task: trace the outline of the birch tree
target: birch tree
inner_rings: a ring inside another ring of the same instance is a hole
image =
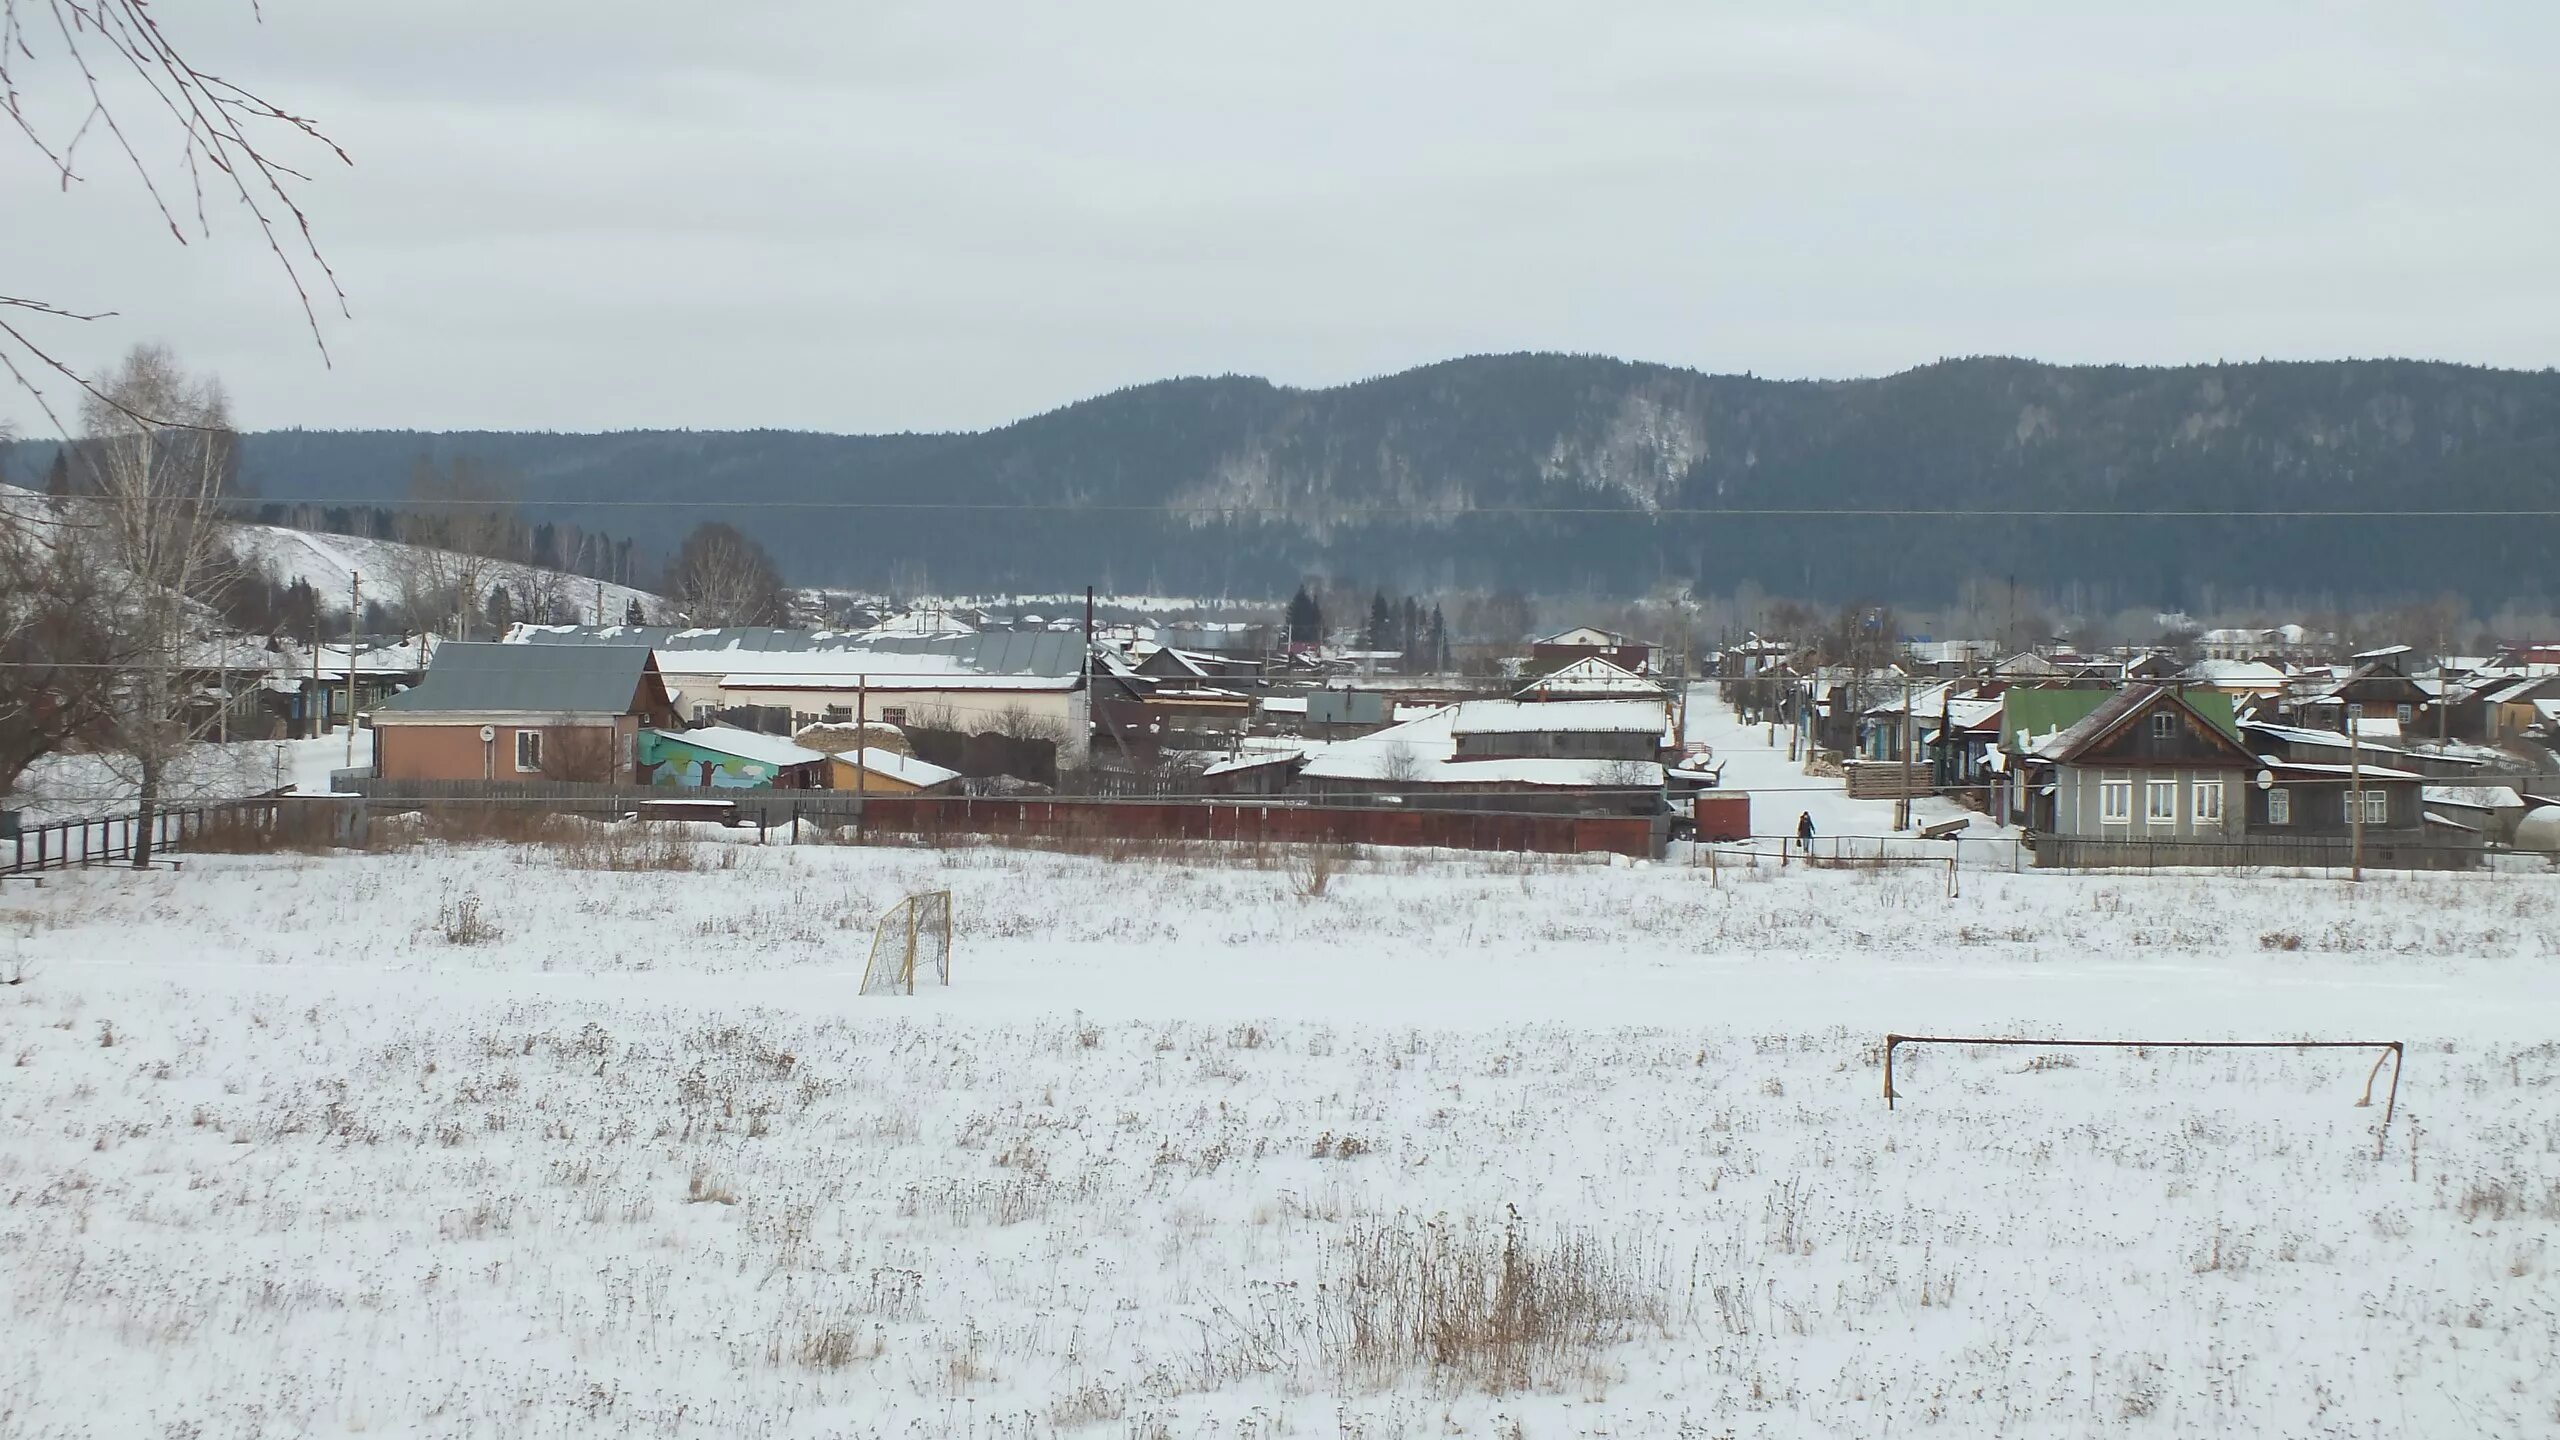
[[[233,561],[222,506],[237,471],[237,440],[219,381],[187,374],[170,351],[139,346],[83,402],[83,438],[73,446],[72,481],[80,515],[90,530],[98,571],[113,593],[108,615],[120,654],[111,746],[132,761],[138,773],[136,867],[149,864],[151,822],[162,802],[171,767],[199,737],[176,689],[198,631],[199,597],[229,580]]]

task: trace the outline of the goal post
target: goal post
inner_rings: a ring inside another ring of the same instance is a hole
[[[864,995],[913,995],[918,984],[949,985],[952,941],[951,896],[947,890],[909,895],[883,915],[876,928],[860,991]]]

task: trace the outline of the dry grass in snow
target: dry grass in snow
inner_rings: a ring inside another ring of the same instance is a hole
[[[1971,876],[1959,901],[1933,875],[1796,871],[1718,884],[1681,870],[1479,857],[1328,857],[1320,887],[1300,865],[690,842],[642,833],[522,848],[421,840],[383,855],[202,857],[180,875],[80,874],[6,896],[0,957],[0,1142],[0,1435],[1103,1436],[2545,1434],[2560,1426],[2560,1314],[2548,1299],[2560,1211],[2560,1047],[2549,1037],[2557,881],[2420,878],[2371,883]],[[1878,1033],[1961,1022],[2014,1033],[2377,1034],[2413,1041],[2400,1119],[2380,1160],[2356,1056],[2214,1052],[1906,1051],[1898,1114],[1877,1099]],[[916,888],[956,891],[956,986],[908,1001],[853,996],[873,917]],[[685,864],[613,863],[658,846]]]

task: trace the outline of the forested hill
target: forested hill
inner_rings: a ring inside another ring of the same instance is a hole
[[[2200,582],[2347,598],[2461,589],[2483,597],[2535,592],[2553,584],[2560,525],[2546,519],[2199,518],[2175,511],[2560,510],[2560,375],[2392,360],[2167,367],[2059,367],[2005,359],[1960,359],[1865,381],[1779,382],[1588,357],[1527,354],[1460,359],[1340,388],[1298,391],[1247,378],[1179,379],[1127,389],[984,433],[855,437],[783,432],[558,434],[261,432],[248,440],[244,478],[267,496],[397,502],[418,456],[469,457],[511,475],[540,513],[635,537],[662,552],[698,517],[729,517],[768,543],[794,581],[1043,590],[1092,583],[1125,591],[1275,593],[1318,570],[1390,583],[1626,592],[1667,580],[1823,597],[1934,595],[1974,574],[2090,584],[2132,600],[2180,601]],[[2161,518],[1909,518],[1853,512],[2143,510]]]

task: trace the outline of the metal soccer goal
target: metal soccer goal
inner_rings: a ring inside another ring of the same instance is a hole
[[[864,995],[912,995],[919,983],[949,985],[952,942],[951,895],[946,891],[912,894],[887,911],[877,926],[860,991]]]

